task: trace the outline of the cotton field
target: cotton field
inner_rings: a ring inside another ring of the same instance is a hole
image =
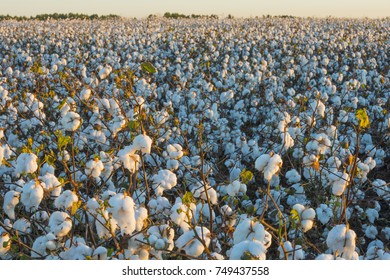
[[[390,259],[390,171],[389,166],[390,146],[390,23],[389,19],[327,19],[267,17],[248,19],[171,19],[152,17],[141,20],[122,19],[99,21],[94,20],[0,21],[0,259],[173,259],[258,259],[377,260]]]

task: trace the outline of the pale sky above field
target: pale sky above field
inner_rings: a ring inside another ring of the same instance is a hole
[[[177,12],[187,14],[216,14],[220,16],[226,16],[229,14],[239,17],[259,16],[268,14],[273,15],[315,16],[320,17],[332,16],[339,17],[385,17],[390,16],[390,0],[0,0],[0,14],[21,15],[28,16],[45,13],[66,13],[70,12],[91,14],[96,13],[100,15],[112,13],[128,17],[144,17],[150,14],[163,14],[166,12]]]

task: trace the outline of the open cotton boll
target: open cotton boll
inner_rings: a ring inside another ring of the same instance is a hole
[[[19,155],[16,161],[16,168],[15,172],[18,174],[27,173],[33,173],[37,170],[38,166],[37,161],[37,157],[35,154],[27,153],[23,153]]]
[[[184,250],[186,254],[193,257],[197,257],[201,255],[204,251],[205,247],[204,246],[195,236],[194,230],[190,230],[185,232],[177,239],[175,243],[176,247],[180,250]],[[195,229],[197,236],[203,241],[207,248],[208,247],[210,243],[210,234],[209,230],[205,227],[201,227],[197,226]]]
[[[19,203],[20,197],[20,192],[14,191],[15,190],[10,190],[5,194],[4,199],[3,205],[3,209],[5,213],[11,220],[15,220],[15,206]]]
[[[375,220],[379,218],[379,214],[377,210],[376,209],[368,208],[365,212],[369,221],[373,224],[375,221]]]
[[[278,247],[279,255],[279,259],[286,259],[286,256],[284,251],[285,250],[287,255],[287,259],[290,260],[301,260],[305,258],[305,254],[303,250],[301,245],[297,245],[293,246],[292,245],[290,241],[286,241],[284,242],[283,243],[284,249],[283,251],[283,247],[281,246]]]
[[[314,224],[314,220],[316,213],[313,208],[305,208],[303,205],[299,204],[295,204],[293,207],[294,211],[295,209],[299,215],[300,226],[303,232],[306,232],[312,228]]]
[[[170,217],[173,222],[180,226],[183,231],[188,231],[190,228],[190,224],[193,217],[193,214],[196,213],[196,206],[194,203],[190,203],[189,207],[186,206],[188,205],[183,204],[181,198],[177,196],[175,203],[172,208]]]
[[[253,259],[260,260],[265,260],[266,258],[266,249],[262,243],[257,240],[249,241],[251,240],[245,240],[241,242],[234,245],[231,250],[229,259],[232,260],[249,260]]]
[[[40,180],[45,183],[45,191],[50,191],[50,195],[53,199],[54,198],[58,197],[61,193],[62,189],[61,184],[58,179],[54,174],[50,173],[46,173],[44,176],[40,176],[39,179]]]
[[[125,147],[118,152],[118,156],[124,167],[125,168],[131,172],[129,173],[136,173],[134,172],[138,170],[140,160],[140,156],[134,153],[138,150],[132,145]]]
[[[245,240],[255,240],[259,241],[263,243],[265,238],[265,230],[263,225],[257,222],[254,222],[250,219],[245,219],[239,223],[236,228],[233,234],[234,245],[235,244],[237,244]]]
[[[263,171],[264,175],[264,179],[269,182],[272,178],[274,174],[275,174],[279,171],[281,167],[283,162],[279,154],[274,154],[270,159],[268,163],[265,167]]]
[[[73,237],[72,239],[68,239],[65,243],[65,250],[61,252],[60,253],[59,255],[61,259],[66,260],[85,260],[87,256],[88,257],[92,257],[91,256],[93,252],[93,249],[86,245],[86,243],[84,239],[79,237],[77,238]]]
[[[60,196],[56,198],[54,202],[54,206],[58,209],[68,209],[72,207],[74,203],[77,203],[79,199],[78,200],[78,196],[75,193],[70,190],[65,190]]]
[[[12,228],[17,231],[19,235],[23,235],[31,233],[31,223],[27,220],[25,218],[21,218],[21,219],[16,220],[13,224]]]
[[[66,236],[70,231],[72,227],[72,221],[69,215],[65,212],[64,212],[57,211],[52,213],[49,219],[49,224],[50,230],[53,234],[59,238]]]
[[[244,184],[243,184],[237,180],[226,186],[226,191],[229,196],[237,196],[239,193],[244,194],[245,194],[247,190],[247,186]]]
[[[112,215],[112,217],[116,220],[117,224],[120,229],[122,234],[132,234],[136,228],[135,209],[135,205],[133,199],[129,196],[123,194],[123,193],[119,193],[109,199],[109,203],[110,207],[108,210]]]
[[[85,172],[87,176],[91,175],[94,179],[95,178],[99,177],[101,173],[104,169],[104,165],[103,165],[102,161],[96,158],[96,159],[88,161],[86,164]]]
[[[105,79],[109,76],[112,71],[112,67],[108,65],[104,67],[99,71],[98,75],[100,79],[101,80]]]
[[[214,188],[210,187],[212,186],[206,185],[208,186],[202,186],[192,189],[193,195],[195,198],[199,198],[205,201],[207,201],[207,197],[208,195],[209,200],[212,205],[216,205],[218,202],[217,193]],[[205,188],[206,189],[207,189],[207,196],[206,194]]]
[[[177,178],[175,174],[169,170],[161,170],[158,172],[159,173],[152,176],[153,185],[153,189],[154,189],[157,196],[161,196],[162,195],[164,190],[169,190],[177,185]]]
[[[48,255],[48,254],[47,250],[51,251],[56,249],[58,245],[56,241],[56,237],[51,233],[49,233],[43,236],[40,236],[37,238],[35,240],[32,247],[31,256],[33,258],[39,259]]]
[[[292,169],[288,171],[287,170],[285,177],[286,175],[287,181],[288,184],[293,184],[297,183],[301,181],[301,177],[299,173],[298,173],[296,169]]]
[[[135,149],[139,150],[143,153],[148,154],[150,154],[151,150],[152,143],[152,139],[149,136],[141,134],[137,136],[136,136],[133,141],[133,145],[135,148]]]
[[[79,114],[75,112],[71,111],[70,111],[66,113],[60,120],[62,127],[67,131],[75,131],[81,124],[81,118]]]
[[[43,198],[44,194],[44,183],[37,180],[32,180],[23,186],[23,189],[21,195],[21,201],[24,206],[25,206],[27,211],[30,212],[37,209],[41,202]]]
[[[337,196],[341,196],[344,192],[347,185],[348,185],[349,179],[350,178],[348,174],[346,173],[337,172],[338,175],[342,175],[338,177],[335,177],[335,180],[331,183],[332,187],[332,193]],[[331,175],[330,176],[331,178]]]
[[[92,255],[92,259],[95,260],[106,260],[107,258],[108,251],[105,247],[99,246],[93,251]]]
[[[143,207],[140,207],[135,210],[135,214],[136,226],[135,230],[137,231],[141,231],[144,225],[145,220],[148,218],[148,213],[147,209]]]
[[[262,172],[267,165],[271,157],[267,154],[264,154],[262,155],[256,159],[255,163],[255,167],[258,171]]]
[[[183,148],[178,144],[169,144],[167,147],[167,152],[170,159],[176,159],[174,160],[180,159],[183,155]]]
[[[98,233],[99,238],[107,238],[111,236],[111,232],[115,232],[117,228],[117,222],[114,218],[110,217],[109,212],[106,210],[100,210],[96,215],[95,213],[96,219],[95,224],[97,235]]]
[[[378,232],[377,228],[373,225],[370,225],[366,227],[365,232],[365,236],[371,239],[375,239],[378,233]]]
[[[327,246],[331,249],[333,253],[336,253],[342,257],[348,260],[354,258],[355,248],[355,243],[356,235],[354,231],[350,229],[347,229],[346,225],[340,224],[342,225],[337,225],[329,232],[326,240]]]
[[[80,99],[84,101],[86,101],[90,98],[91,94],[92,93],[90,89],[88,89],[84,88],[80,93]]]
[[[333,212],[331,208],[328,205],[324,204],[320,204],[320,206],[316,209],[316,213],[318,218],[323,225],[324,225],[329,222],[329,221],[333,216]]]

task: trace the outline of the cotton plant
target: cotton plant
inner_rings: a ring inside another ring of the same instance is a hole
[[[290,241],[286,241],[282,243],[284,244],[278,247],[279,257],[280,259],[285,260],[283,259],[294,260],[300,260],[305,259],[305,253],[303,250],[301,245],[293,245]]]
[[[298,220],[299,227],[302,231],[304,233],[308,231],[313,227],[316,214],[315,210],[312,208],[307,208],[303,205],[299,204],[295,204],[292,210],[291,211],[292,217],[295,221],[296,217]]]

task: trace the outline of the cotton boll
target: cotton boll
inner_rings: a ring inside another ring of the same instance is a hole
[[[41,202],[43,198],[44,193],[44,189],[43,184],[45,183],[35,180],[31,180],[31,181],[24,185],[23,188],[21,195],[21,201],[24,206],[25,206],[27,211],[30,212],[37,209]]]
[[[183,154],[183,149],[180,144],[175,144],[171,145],[171,144],[167,146],[167,152],[170,159],[176,159],[176,160],[181,158],[182,157],[184,153]]]
[[[162,195],[164,190],[169,190],[175,186],[176,186],[177,182],[177,178],[175,174],[169,170],[160,170],[157,174],[152,176],[153,186],[157,196],[161,196]]]
[[[132,234],[136,228],[135,210],[135,206],[134,202],[132,198],[121,193],[119,193],[109,199],[109,205],[111,206],[108,210],[112,215],[112,216],[116,221],[118,226],[121,230],[121,234]]]
[[[140,134],[142,135],[140,135],[136,136],[133,141],[133,145],[136,150],[141,150],[141,152],[146,154],[150,154],[151,150],[152,143],[152,139],[149,136]]]
[[[5,194],[4,199],[3,205],[3,209],[5,213],[11,220],[15,220],[15,206],[19,203],[20,197],[20,192],[14,191],[15,190],[10,190]]]
[[[203,244],[195,237],[195,234],[193,230],[190,230],[185,232],[177,239],[175,243],[176,247],[180,250],[184,250],[187,255],[194,257],[199,257],[203,252],[205,248]],[[210,243],[210,234],[209,230],[205,227],[199,227],[198,225],[195,229],[196,233],[199,238],[203,240],[204,244],[208,247]]]
[[[50,195],[53,199],[54,198],[58,197],[61,193],[62,189],[61,184],[58,179],[54,174],[50,173],[46,173],[44,176],[40,176],[39,179],[40,180],[45,183],[45,191],[50,191]]]
[[[86,243],[84,239],[79,237],[80,238],[77,238],[73,237],[73,240],[69,239],[65,242],[65,246],[66,250],[65,250],[59,254],[60,258],[64,260],[85,260],[87,256],[88,257],[92,257],[91,256],[93,252],[93,249],[86,245]]]
[[[70,217],[67,213],[58,211],[52,213],[49,219],[49,224],[50,230],[53,234],[59,238],[66,236],[70,231],[72,227],[72,221]]]
[[[208,197],[209,200],[212,205],[216,205],[218,203],[217,198],[217,193],[214,188],[210,187],[212,186],[206,185],[208,186],[201,186],[193,189],[192,191],[195,198],[199,198],[205,201],[208,201],[207,198]],[[206,194],[205,188],[207,191],[207,196]]]
[[[48,251],[52,251],[56,249],[57,247],[56,237],[51,233],[47,233],[49,234],[42,236],[38,236],[40,237],[36,238],[33,244],[31,253],[31,257],[35,259],[39,259],[48,255]]]
[[[104,165],[103,165],[102,161],[96,158],[96,159],[88,161],[86,164],[85,172],[89,177],[89,175],[95,178],[99,177],[101,173],[104,169]]]
[[[286,260],[286,256],[284,250],[285,250],[287,254],[287,259],[290,260],[301,260],[305,258],[305,254],[303,250],[301,245],[297,245],[293,246],[292,245],[290,241],[285,241],[287,242],[283,242],[284,249],[283,251],[283,247],[281,246],[278,247],[279,254],[279,258],[284,260],[285,258]]]
[[[262,242],[264,241],[265,235],[265,230],[262,224],[253,221],[249,219],[245,219],[239,223],[234,232],[233,235],[234,244],[237,244],[245,240],[256,240]]]
[[[268,163],[264,169],[264,179],[268,181],[269,181],[272,179],[273,175],[277,173],[279,170],[283,162],[281,158],[278,154],[274,154],[270,159]]]
[[[148,213],[147,209],[143,207],[140,207],[135,210],[135,214],[136,226],[135,230],[137,231],[141,231],[144,225],[145,220],[148,218]]]
[[[321,255],[317,256],[315,260],[335,260],[335,256],[331,254],[319,254]]]
[[[27,153],[23,153],[19,155],[16,161],[16,168],[15,172],[18,174],[25,173],[34,173],[37,169],[38,168],[37,161],[37,157],[35,154]]]
[[[337,178],[336,180],[332,182],[332,193],[337,196],[341,196],[344,192],[346,187],[348,184],[349,180],[349,176],[347,173],[343,173],[341,176],[341,178]],[[339,172],[338,172],[338,173],[342,174]]]
[[[79,199],[78,200],[78,196],[75,193],[70,190],[65,190],[60,196],[56,198],[54,202],[54,206],[58,209],[68,209],[72,207],[74,203],[77,203]]]
[[[80,99],[84,101],[86,101],[90,98],[91,94],[91,90],[89,89],[84,88],[80,93]]]
[[[247,240],[246,240],[234,245],[231,250],[229,259],[232,260],[243,260],[248,259],[265,260],[266,258],[266,249],[262,243],[256,240],[251,241]]]
[[[365,230],[365,236],[371,239],[375,239],[378,233],[378,232],[377,228],[373,225],[369,225]]]
[[[229,196],[237,196],[239,193],[244,194],[245,194],[247,190],[247,186],[244,184],[243,184],[237,180],[226,186],[226,190]]]
[[[112,67],[108,65],[104,67],[99,71],[98,75],[100,79],[101,80],[105,79],[109,76],[112,71]]]
[[[301,178],[301,177],[297,171],[296,169],[292,169],[286,172],[287,183],[289,184],[292,184],[300,182]]]
[[[264,154],[262,155],[258,158],[257,159],[255,163],[255,167],[257,170],[262,172],[267,165],[271,157],[268,154]]]
[[[379,218],[379,214],[377,210],[375,209],[370,208],[365,211],[368,219],[370,222],[370,223],[374,224],[375,220]]]
[[[352,259],[355,254],[355,243],[356,235],[354,231],[349,229],[344,225],[337,225],[329,232],[327,237],[326,242],[329,248],[335,253],[337,252],[336,256],[340,255],[341,256],[346,259]]]
[[[31,233],[31,223],[27,220],[23,218],[16,220],[13,224],[12,228],[17,231],[19,235],[23,235]]]
[[[320,205],[316,210],[317,216],[321,223],[324,225],[329,222],[329,221],[333,216],[333,214],[332,209],[325,204],[320,204]]]
[[[92,255],[92,259],[95,260],[106,260],[107,258],[108,251],[105,247],[99,246],[93,251]]]
[[[171,213],[170,217],[172,221],[176,224],[180,226],[183,231],[188,231],[190,228],[190,224],[193,217],[193,213],[196,213],[196,206],[194,203],[190,203],[189,208],[187,205],[183,204],[181,198],[177,197],[175,203],[171,209]]]
[[[81,124],[81,118],[79,114],[75,112],[70,111],[63,115],[63,116],[60,121],[63,127],[66,131],[72,131],[70,132],[77,130],[77,129]]]
[[[119,160],[122,162],[124,167],[132,173],[136,173],[134,172],[138,170],[138,168],[140,160],[140,156],[136,154],[135,153],[137,149],[132,145],[128,146],[124,147],[126,148],[120,150],[118,153]]]

